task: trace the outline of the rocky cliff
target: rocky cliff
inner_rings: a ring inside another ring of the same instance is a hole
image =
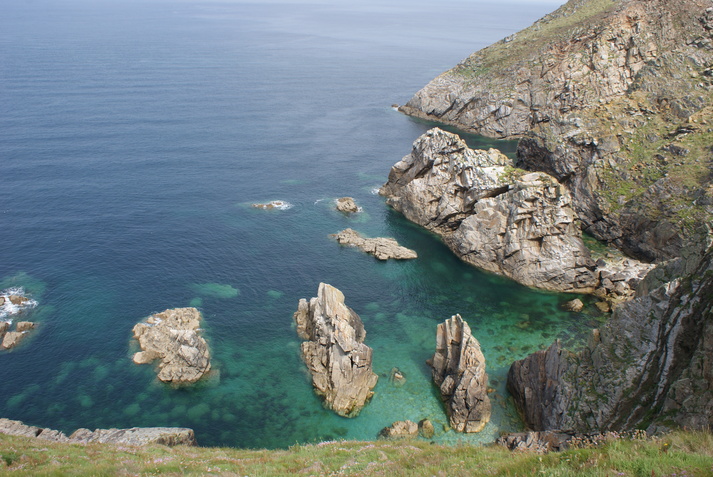
[[[704,245],[684,250],[682,257],[661,265],[647,276],[639,288],[639,297],[618,307],[602,331],[594,330],[586,348],[576,353],[562,349],[559,342],[520,361],[515,362],[509,371],[508,386],[528,426],[535,430],[571,429],[582,432],[639,428],[657,429],[678,426],[709,429],[713,422],[713,285],[713,248],[707,240]]]
[[[571,0],[561,8],[522,31],[468,57],[457,66],[433,80],[400,109],[408,114],[433,120],[492,137],[521,137],[518,149],[518,166],[551,174],[572,193],[574,207],[586,230],[638,258],[654,261],[678,256],[685,238],[698,222],[713,218],[713,188],[711,178],[713,131],[713,7],[705,0]]]
[[[293,316],[296,326],[298,336],[304,340],[301,346],[302,357],[312,376],[312,383],[316,393],[324,398],[324,406],[345,417],[356,417],[372,395],[379,376],[372,371],[372,349],[364,343],[366,333],[360,316],[344,304],[344,295],[336,288],[324,283],[320,283],[317,296],[309,300],[301,299]]]

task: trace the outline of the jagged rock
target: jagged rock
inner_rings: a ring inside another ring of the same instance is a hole
[[[595,305],[599,311],[603,313],[607,313],[611,312],[611,304],[605,301],[600,301],[602,302],[596,302]]]
[[[142,350],[134,355],[133,360],[136,364],[146,364],[160,358],[158,377],[163,382],[178,384],[195,382],[211,369],[210,354],[206,340],[200,334],[200,322],[202,318],[200,312],[194,308],[177,308],[168,310],[149,316],[145,323],[139,323],[133,327],[134,338],[138,340]]]
[[[534,430],[570,429],[582,432],[610,430],[627,430],[643,426],[654,432],[674,425],[708,429],[713,423],[713,390],[710,385],[713,366],[713,249],[707,240],[703,245],[684,253],[682,258],[661,265],[647,276],[637,298],[619,305],[603,328],[592,336],[587,347],[578,353],[568,352],[558,342],[513,364],[508,374],[508,387],[528,427]],[[670,279],[672,273],[681,273],[683,277]]]
[[[418,431],[420,436],[426,439],[431,439],[435,433],[435,428],[429,419],[424,419],[418,422]]]
[[[434,128],[415,141],[411,154],[392,167],[388,181],[380,190],[389,204],[408,219],[441,235],[448,246],[463,260],[486,270],[504,275],[526,285],[555,291],[592,293],[598,282],[589,250],[584,246],[569,194],[555,179],[545,173],[530,173],[514,168],[507,157],[493,149],[488,151],[472,150],[456,135]]]
[[[501,445],[512,451],[525,451],[541,454],[566,450],[573,444],[580,446],[591,444],[595,444],[603,440],[606,440],[607,436],[599,433],[591,434],[578,434],[571,432],[564,432],[546,431],[532,432],[514,433],[507,434],[496,439],[496,444]]]
[[[9,349],[17,346],[26,335],[26,333],[15,331],[8,331],[4,336],[0,345],[3,349]]]
[[[399,421],[395,422],[390,426],[383,429],[379,432],[379,438],[392,439],[412,438],[417,436],[419,432],[419,426],[415,423],[409,420]]]
[[[359,209],[353,198],[349,197],[344,197],[336,199],[336,209],[341,212],[349,214],[351,213],[355,213],[359,211]]]
[[[354,246],[369,254],[373,255],[380,260],[386,260],[391,258],[400,260],[405,259],[414,259],[418,257],[415,251],[399,245],[395,239],[389,238],[365,238],[351,228],[348,228],[336,234],[332,235],[340,244],[345,245]]]
[[[355,417],[372,396],[378,377],[372,370],[372,349],[363,343],[367,333],[359,316],[344,303],[344,295],[336,288],[324,283],[320,283],[317,296],[307,300],[301,299],[293,317],[299,337],[305,340],[301,345],[302,358],[310,371],[315,392],[324,398],[324,405],[338,414],[347,417]]]
[[[570,301],[569,301],[564,304],[563,307],[565,310],[573,312],[580,312],[582,311],[584,307],[584,303],[579,299],[575,299]]]
[[[2,321],[0,321],[0,342],[1,342],[4,336],[9,329],[10,325],[10,323]]]
[[[23,321],[17,323],[16,327],[16,331],[19,332],[23,332],[31,330],[35,328],[35,323],[31,322]]]
[[[99,429],[92,431],[85,429],[79,429],[68,437],[62,432],[50,429],[26,425],[20,421],[0,418],[0,433],[17,436],[30,437],[59,442],[80,443],[88,443],[92,442],[141,446],[153,444],[160,444],[169,446],[182,445],[197,446],[193,430],[186,428],[142,428],[120,429]]]
[[[459,129],[493,137],[521,137],[517,150],[518,166],[551,174],[572,193],[574,207],[585,229],[600,239],[648,262],[677,257],[692,223],[713,218],[709,175],[698,171],[703,167],[710,169],[710,153],[696,145],[704,142],[713,115],[710,108],[712,85],[710,66],[713,62],[713,33],[709,28],[709,2],[698,0],[639,0],[621,1],[572,0],[507,41],[503,40],[471,55],[451,70],[436,77],[400,109],[407,114],[455,126]]]
[[[166,427],[144,428],[135,427],[128,429],[98,429],[91,431],[88,429],[79,429],[72,433],[69,438],[70,442],[91,443],[104,443],[140,446],[155,444],[170,446],[182,445],[193,446],[197,445],[193,429],[186,428],[176,428]]]
[[[433,380],[440,390],[441,397],[445,404],[451,427],[458,432],[472,433],[481,431],[489,421],[491,413],[491,404],[487,392],[488,379],[485,370],[485,360],[477,340],[472,336],[469,326],[458,314],[437,326],[436,351],[429,363],[432,368]]]

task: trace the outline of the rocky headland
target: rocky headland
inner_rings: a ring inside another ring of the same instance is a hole
[[[98,443],[121,444],[136,446],[142,446],[154,444],[159,444],[169,446],[182,445],[193,446],[197,445],[193,429],[164,427],[144,428],[135,427],[128,429],[97,429],[93,431],[82,428],[75,431],[69,436],[57,430],[26,425],[20,421],[0,418],[0,433],[9,435],[35,438],[50,441],[72,443]]]
[[[451,427],[456,431],[470,433],[480,432],[491,419],[491,404],[488,395],[488,379],[485,369],[485,360],[478,341],[473,337],[469,326],[458,314],[437,326],[436,350],[429,364],[432,369],[432,375],[434,382],[440,391],[441,397],[445,404]]]
[[[551,290],[592,292],[617,304],[610,320],[601,330],[593,330],[588,345],[577,353],[563,349],[559,342],[512,365],[507,384],[528,427],[535,430],[571,430],[583,432],[645,428],[652,431],[680,426],[709,429],[713,421],[712,373],[713,259],[710,243],[713,208],[713,6],[704,0],[572,0],[530,27],[476,53],[433,80],[399,110],[407,114],[455,126],[459,129],[497,138],[519,138],[516,161],[512,166],[492,152],[479,151],[476,156],[442,132],[431,132],[414,143],[414,151],[394,167],[382,191],[390,204],[411,220],[441,234],[450,248],[469,262],[534,286],[534,275]],[[579,242],[579,228],[629,255],[621,260],[593,259]],[[562,265],[558,274],[548,245],[557,239]],[[622,273],[636,269],[630,280]],[[632,259],[658,264],[655,268]]]
[[[529,172],[514,166],[511,160],[495,149],[485,151],[471,149],[455,134],[434,127],[415,141],[411,153],[392,167],[387,183],[379,190],[387,199],[387,203],[410,220],[442,236],[445,243],[463,260],[480,268],[506,276],[528,286],[563,292],[596,293],[614,300],[632,295],[635,287],[651,267],[647,264],[637,264],[631,258],[629,266],[612,269],[613,261],[595,262],[582,239],[582,234],[570,193],[554,177],[542,172]]]
[[[317,296],[308,300],[300,299],[297,311],[293,314],[298,336],[304,340],[301,345],[302,358],[310,372],[315,392],[324,398],[324,406],[345,417],[355,417],[373,395],[373,390],[379,377],[372,371],[372,349],[364,343],[366,332],[360,316],[345,304],[342,292],[331,285],[320,283]]]
[[[395,239],[383,237],[371,238],[365,238],[351,228],[347,228],[339,233],[332,235],[339,244],[356,247],[364,252],[372,255],[380,260],[394,259],[398,260],[413,259],[417,258],[417,254],[415,251],[399,245]]]
[[[571,193],[573,206],[586,231],[640,259],[654,261],[677,257],[693,226],[713,218],[713,188],[711,181],[713,126],[713,8],[707,0],[683,0],[677,3],[664,0],[572,0],[522,31],[469,56],[454,68],[437,77],[399,109],[408,114],[453,125],[461,129],[491,137],[520,139],[517,154],[519,168],[550,174]]]
[[[133,361],[137,364],[146,364],[160,359],[158,367],[158,379],[166,383],[179,384],[187,384],[194,383],[211,369],[210,354],[206,340],[200,334],[201,313],[195,308],[177,308],[166,310],[148,317],[146,321],[136,324],[133,329],[134,338],[137,339],[142,350],[134,354]]]

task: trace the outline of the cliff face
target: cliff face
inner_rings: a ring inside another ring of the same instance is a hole
[[[571,191],[575,208],[586,229],[598,238],[614,244],[636,257],[653,261],[678,256],[685,237],[697,222],[713,217],[713,189],[711,181],[713,130],[709,125],[713,117],[713,8],[704,0],[573,0],[527,29],[474,54],[424,87],[401,110],[408,114],[449,124],[492,137],[522,137],[518,150],[518,166],[550,174]]]
[[[687,250],[681,258],[660,266],[640,285],[639,292],[645,294],[619,306],[601,332],[594,330],[587,347],[576,354],[562,349],[559,343],[513,364],[508,376],[508,386],[528,426],[536,430],[572,429],[583,432],[648,427],[652,429],[676,425],[698,428],[710,427],[713,423],[713,284],[713,249],[707,241],[703,249]]]

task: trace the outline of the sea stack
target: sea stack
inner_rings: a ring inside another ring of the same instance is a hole
[[[470,433],[480,432],[490,420],[491,412],[491,404],[487,392],[488,377],[485,371],[485,360],[478,341],[472,335],[469,326],[458,314],[437,326],[436,351],[430,362],[434,382],[440,389],[441,397],[445,404],[451,427],[456,431]]]
[[[309,300],[301,299],[293,316],[299,337],[305,340],[301,345],[302,358],[310,371],[315,392],[323,397],[325,407],[344,417],[356,417],[372,395],[379,376],[372,371],[372,349],[363,343],[367,333],[358,314],[345,305],[343,292],[330,285],[320,282],[317,296]]]

